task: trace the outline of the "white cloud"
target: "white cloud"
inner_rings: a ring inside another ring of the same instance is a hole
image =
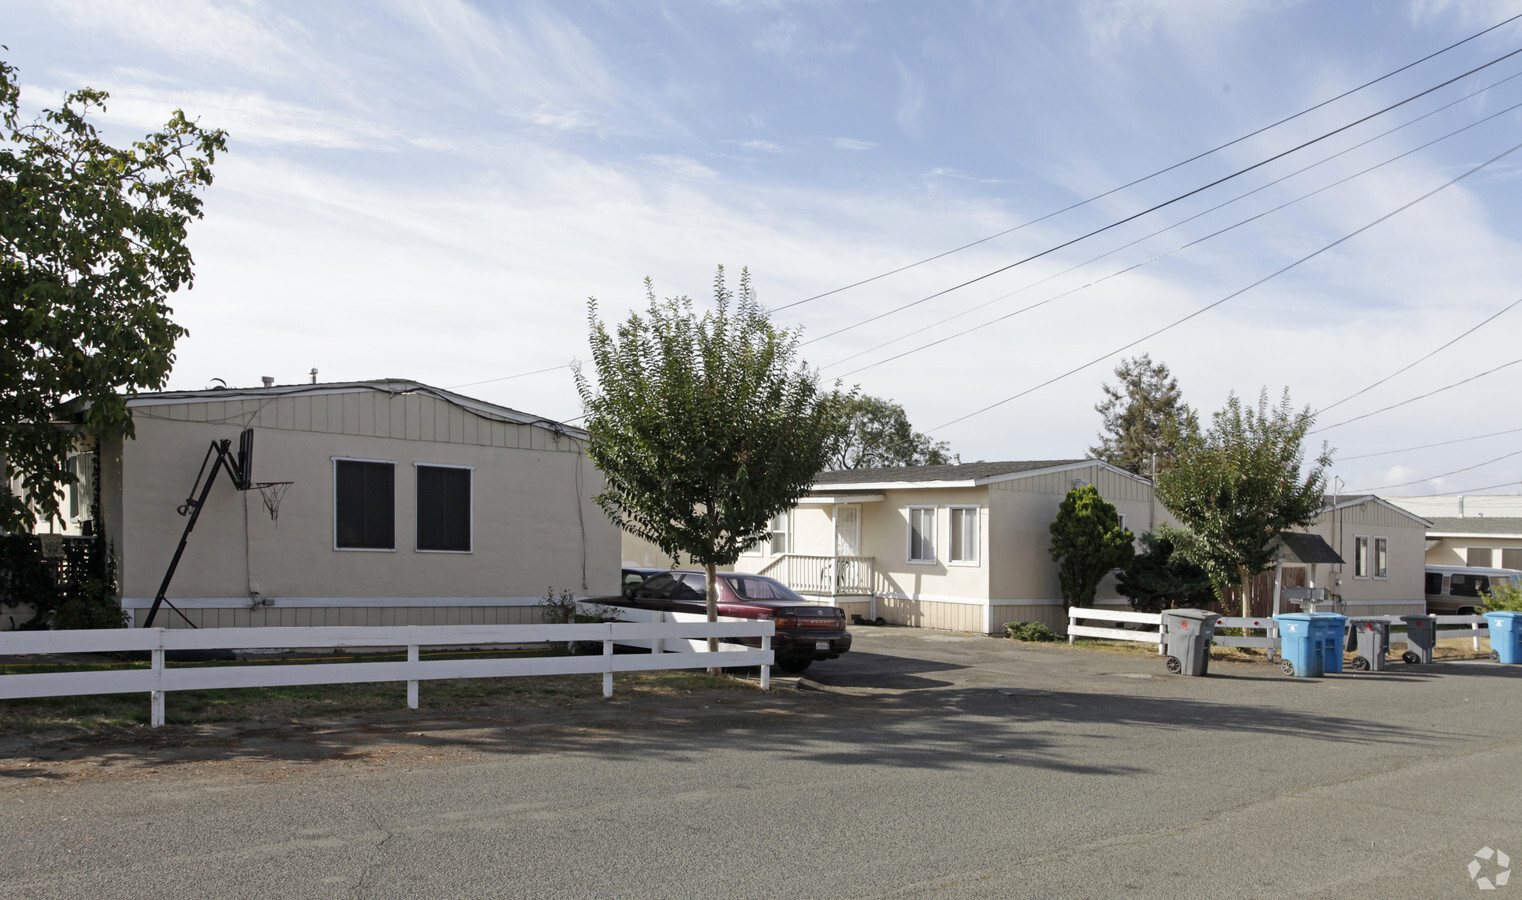
[[[860,140],[848,138],[834,138],[833,145],[836,149],[848,151],[865,151],[875,149],[878,145],[874,142]]]
[[[208,0],[47,0],[49,6],[59,18],[76,28],[111,32],[124,40],[151,47],[178,59],[194,62],[207,62],[268,75],[284,70],[296,53],[286,34],[295,30],[283,19],[261,8],[256,18],[249,4],[216,2]]]
[[[690,158],[681,156],[660,154],[654,154],[643,157],[646,161],[684,178],[707,179],[717,178],[719,173],[703,164]]]
[[[752,140],[739,141],[738,144],[747,149],[774,154],[779,154],[787,152],[785,147],[774,142],[763,140],[756,139]]]
[[[382,126],[333,112],[278,100],[256,91],[185,91],[157,90],[137,85],[130,85],[112,90],[105,119],[146,131],[162,126],[174,109],[182,109],[206,128],[220,128],[227,131],[233,145],[244,142],[256,145],[288,145],[331,149],[384,148],[398,142],[397,136]]]
[[[900,129],[907,134],[917,137],[921,134],[921,120],[925,107],[925,88],[923,79],[908,68],[896,56],[894,60],[899,76],[899,91],[895,117]]]

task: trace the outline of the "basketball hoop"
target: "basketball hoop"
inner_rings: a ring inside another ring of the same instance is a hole
[[[264,505],[269,514],[272,521],[278,521],[279,506],[287,491],[294,482],[256,482],[251,485],[259,491]]]

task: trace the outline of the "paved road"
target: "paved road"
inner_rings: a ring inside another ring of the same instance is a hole
[[[361,727],[304,725],[206,738],[170,737],[123,754],[98,746],[85,761],[55,762],[41,748],[0,761],[1,897],[855,897],[1522,897],[1522,880],[1482,893],[1465,870],[1477,850],[1495,848],[1522,863],[1522,668],[1469,661],[1315,680],[1288,679],[1267,665],[1214,665],[1209,678],[1167,677],[1156,658],[1030,647],[985,638],[865,628],[852,655],[808,673],[825,691],[778,691],[772,696],[597,704],[564,718],[515,714],[453,723],[406,715]],[[1493,853],[1479,875],[1499,877]]]

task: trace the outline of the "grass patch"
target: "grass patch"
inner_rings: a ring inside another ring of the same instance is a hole
[[[190,725],[233,722],[272,723],[327,716],[406,712],[406,685],[402,682],[377,683],[289,686],[170,692],[166,698],[166,725]],[[602,701],[602,674],[427,680],[419,682],[420,711],[435,712],[517,705],[559,705]],[[90,732],[148,725],[150,714],[149,696],[144,692],[122,694],[0,700],[0,734],[17,735],[50,732]],[[615,673],[615,699],[759,690],[758,684],[729,676],[711,676],[698,670]],[[405,653],[355,657],[332,656],[262,661],[170,663],[169,668],[264,665],[296,665],[350,661],[362,663],[405,659]],[[0,666],[0,675],[76,671],[114,671],[149,667],[146,661],[95,662]],[[423,653],[422,658],[488,658],[509,655],[501,653]],[[551,655],[544,651],[512,652],[513,657]]]

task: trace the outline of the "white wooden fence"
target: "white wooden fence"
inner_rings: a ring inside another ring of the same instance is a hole
[[[723,622],[596,623],[556,625],[526,625],[172,629],[152,628],[0,633],[0,656],[148,651],[152,663],[145,669],[0,675],[0,699],[150,692],[152,727],[164,724],[164,694],[170,691],[233,688],[406,681],[408,707],[417,709],[419,680],[602,673],[604,697],[613,695],[613,673],[732,666],[760,666],[762,689],[769,689],[774,623],[767,621],[727,621]],[[236,650],[252,648],[407,648],[407,661],[322,664],[278,664],[165,667],[165,651]],[[420,647],[483,647],[543,642],[601,642],[602,655],[496,659],[420,660]],[[683,639],[760,637],[760,648],[720,643],[720,654],[692,651]],[[653,641],[657,652],[614,655],[613,644]],[[667,641],[683,650],[660,653]]]
[[[1166,637],[1161,614],[1091,608],[1072,608],[1069,612],[1068,636],[1070,645],[1076,636],[1157,644],[1159,654],[1163,654]],[[1272,618],[1223,617],[1217,619],[1213,644],[1219,646],[1267,648],[1269,660],[1273,659],[1280,647],[1278,629]],[[1435,616],[1435,626],[1469,625],[1461,629],[1448,628],[1437,632],[1437,639],[1472,638],[1475,651],[1480,649],[1479,639],[1489,635],[1484,616]],[[1400,616],[1375,616],[1358,618],[1383,618],[1391,623],[1390,643],[1408,642],[1405,632],[1395,632],[1393,628],[1405,625]],[[1078,622],[1090,620],[1115,623],[1126,622],[1150,626],[1147,630],[1079,625]],[[1246,631],[1262,631],[1261,635],[1222,635],[1220,629],[1240,629]]]

